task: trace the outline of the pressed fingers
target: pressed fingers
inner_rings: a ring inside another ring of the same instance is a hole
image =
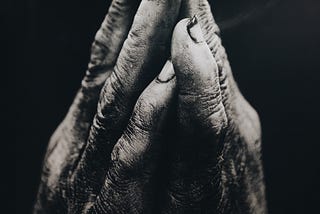
[[[169,181],[165,196],[165,203],[162,213],[207,213],[214,212],[216,208],[215,204],[214,175],[214,169],[216,162],[215,150],[217,146],[220,142],[227,124],[227,120],[221,96],[217,64],[206,42],[199,24],[196,17],[189,19],[183,19],[177,24],[173,33],[171,52],[172,60],[177,79],[178,95],[178,107],[177,112],[178,116],[178,126],[177,128],[178,136],[170,156],[171,160],[169,174]]]
[[[107,174],[106,179],[100,193],[95,202],[87,204],[87,209],[99,213],[126,213],[128,210],[131,213],[155,213],[156,194],[155,190],[156,184],[155,172],[159,166],[159,162],[164,145],[162,140],[164,127],[167,121],[169,109],[175,106],[171,106],[174,98],[176,85],[175,76],[172,65],[166,65],[163,69],[159,76],[146,88],[139,98],[135,106],[132,114],[127,126],[122,135],[114,146],[111,157],[111,164]]]
[[[141,93],[157,74],[161,69],[167,58],[169,53],[166,49],[170,40],[171,33],[177,18],[180,6],[180,0],[161,1],[155,0],[152,1],[144,0],[140,4],[127,38],[123,45],[113,71],[103,87],[98,105],[97,110],[89,135],[87,145],[77,167],[70,180],[74,188],[86,186],[85,194],[80,195],[84,198],[75,197],[84,203],[88,201],[94,201],[101,188],[110,164],[111,151],[114,145],[121,135],[127,124],[134,106]]]
[[[92,123],[95,114],[100,92],[105,81],[110,74],[115,63],[121,48],[130,28],[136,10],[140,1],[124,0],[114,0],[110,6],[109,11],[95,37],[92,47],[90,60],[87,71],[76,96],[65,118],[53,135],[50,140],[45,158],[45,163],[43,168],[44,174],[40,185],[37,203],[34,212],[41,209],[42,204],[47,204],[47,206],[58,207],[65,209],[66,205],[62,204],[56,205],[50,203],[65,203],[65,201],[59,200],[55,200],[56,197],[60,197],[61,192],[57,192],[58,188],[57,185],[61,185],[66,188],[66,179],[74,167],[86,143],[90,127]]]

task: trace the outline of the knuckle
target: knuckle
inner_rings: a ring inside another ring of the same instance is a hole
[[[84,92],[94,94],[99,93],[99,91],[105,82],[108,78],[112,71],[112,68],[104,67],[105,68],[98,67],[100,68],[95,67],[100,71],[96,71],[98,72],[91,70],[88,69],[85,75],[85,76],[81,82],[81,88],[84,89]]]
[[[151,116],[147,114],[143,115],[143,116],[138,113],[139,110],[137,110],[133,113],[133,117],[129,120],[128,129],[129,129],[137,134],[144,135],[145,135],[152,131],[153,123]],[[143,112],[145,111],[144,109]]]
[[[122,136],[115,145],[111,155],[112,167],[119,176],[126,176],[127,174],[131,174],[133,179],[137,178],[142,177],[148,178],[149,172],[153,170],[153,162],[149,160],[155,158],[150,156],[151,153],[154,154],[155,149],[150,147],[150,140],[147,135],[146,137],[143,133],[142,135],[140,130],[133,130],[128,127]],[[130,179],[125,177],[123,178]]]
[[[129,124],[129,129],[133,129],[139,134],[145,136],[149,136],[150,133],[155,133],[161,125],[160,126],[162,119],[163,121],[163,113],[165,106],[163,102],[164,101],[158,98],[160,97],[155,96],[153,92],[149,91],[145,91],[139,98],[136,104],[135,105],[134,110],[130,119]]]
[[[249,150],[253,153],[260,153],[256,151],[259,151],[261,148],[261,126],[259,116],[256,110],[241,96],[241,97],[238,102],[236,115],[234,115],[234,117],[239,134],[247,145]]]
[[[226,114],[225,109],[222,103],[220,102],[216,107],[211,110],[209,115],[205,121],[207,127],[210,127],[211,131],[213,131],[215,135],[220,135],[224,132],[228,125],[228,122]]]
[[[110,34],[103,28],[108,28],[105,24],[104,22],[101,27],[97,32],[95,36],[94,41],[91,46],[91,53],[89,65],[88,64],[89,71],[93,73],[98,71],[105,67],[112,66],[115,64],[116,57],[115,56],[116,52],[118,51],[117,48],[109,48],[111,47],[110,43],[115,43],[114,39],[111,38],[107,35]]]
[[[127,42],[130,48],[131,47],[136,47],[141,45],[142,46],[146,46],[148,41],[148,38],[144,38],[148,36],[146,30],[149,26],[147,25],[150,25],[146,22],[141,20],[138,20],[131,30],[129,32]],[[138,14],[137,13],[136,18],[140,19],[144,19],[144,16]],[[138,25],[137,23],[138,21]]]
[[[228,125],[228,121],[226,113],[224,103],[223,105],[222,100],[220,92],[214,93],[210,93],[204,93],[201,95],[191,95],[189,94],[186,98],[184,95],[183,101],[179,103],[180,107],[183,107],[183,112],[181,112],[182,119],[184,119],[186,113],[191,117],[193,121],[200,125],[204,132],[210,134],[214,134],[215,136],[223,134]]]
[[[146,45],[144,40],[141,39],[143,38],[139,38],[139,34],[134,31],[130,31],[128,38],[124,43],[123,48],[120,53],[116,66],[120,74],[129,75],[131,70],[141,70],[141,66],[142,66],[141,60],[137,60],[146,58],[145,54],[146,54],[147,45]]]
[[[252,138],[251,142],[253,143],[256,148],[256,149],[260,150],[261,148],[261,125],[259,116],[256,110],[252,107],[251,107],[248,113],[250,118],[252,129],[255,132],[253,133],[252,134]]]
[[[117,17],[124,13],[128,12],[131,8],[132,1],[133,3],[137,3],[137,0],[130,1],[124,0],[116,0],[114,1],[113,1],[112,5],[109,10],[109,14],[111,15],[111,14],[115,17]]]
[[[196,208],[196,206],[198,206],[201,201],[203,202],[211,199],[213,196],[214,190],[213,192],[212,185],[210,179],[208,179],[207,183],[200,183],[197,179],[197,181],[190,184],[191,185],[186,185],[185,181],[177,181],[172,185],[170,187],[167,191],[167,197],[168,195],[172,204],[177,204],[175,205],[184,207],[188,206],[190,208]]]
[[[146,115],[144,114],[151,116],[156,110],[158,106],[157,98],[154,96],[149,96],[142,94],[144,95],[140,96],[139,101],[137,103],[137,109],[141,109],[140,110],[142,114],[140,115]]]
[[[110,83],[110,90],[114,91],[119,96],[123,95],[129,92],[127,90],[128,87],[125,86],[129,85],[130,78],[128,70],[125,70],[123,69],[124,65],[126,62],[122,63],[120,59],[120,63],[119,61],[114,68],[114,70],[109,79],[110,79],[108,83],[109,85]]]
[[[224,109],[225,111],[224,106],[222,102],[221,92],[219,87],[217,87],[211,86],[207,88],[202,90],[202,92],[193,92],[186,94],[182,94],[182,105],[187,106],[189,106],[189,110],[198,118],[202,121],[205,120],[212,120],[209,118],[213,118],[217,119],[217,117],[221,117],[224,119],[225,114]]]
[[[88,140],[94,139],[98,137],[100,132],[103,133],[104,133],[105,128],[104,126],[105,120],[105,116],[101,114],[101,111],[97,111],[97,113],[94,119],[93,120],[91,128],[89,133]]]
[[[252,122],[253,122],[254,127],[258,130],[262,129],[261,128],[260,118],[258,112],[250,105],[249,104],[250,108],[249,106],[248,111],[249,117],[250,117]]]
[[[136,169],[142,154],[144,153],[145,148],[144,148],[142,143],[138,143],[135,140],[134,136],[133,136],[129,134],[124,134],[118,141],[116,145],[115,145],[111,155],[111,159],[114,167],[119,172],[123,172],[134,171],[134,169]],[[131,142],[135,141],[134,145],[133,147]]]
[[[112,72],[113,71],[113,67],[108,65],[103,65],[99,63],[101,62],[90,62],[88,66],[88,68],[82,81],[81,82],[81,86],[82,88],[91,92],[92,91],[99,91]]]
[[[106,67],[113,67],[115,64],[123,43],[129,30],[129,22],[123,17],[127,17],[131,20],[133,17],[132,11],[137,7],[139,2],[137,0],[133,1],[121,0],[116,0],[112,2],[112,3],[107,14],[95,36],[91,48],[91,57],[89,65],[89,72],[93,73],[97,73],[97,71],[102,70]]]
[[[237,107],[238,107],[239,111],[238,116],[239,114],[239,120],[242,121],[247,121],[247,123],[249,123],[256,132],[258,131],[260,132],[261,127],[259,115],[258,113],[250,103],[241,95],[239,95],[240,97],[238,103],[239,103]]]
[[[113,166],[117,169],[121,168],[122,170],[125,169],[130,169],[132,166],[132,158],[130,154],[130,148],[128,143],[121,137],[118,141],[116,145],[115,145],[111,154],[111,160],[113,164]]]
[[[128,108],[125,108],[126,105],[124,97],[125,96],[124,87],[122,87],[122,84],[120,80],[114,71],[106,81],[104,86],[101,91],[97,111],[97,117],[102,120],[100,121],[102,122],[107,118],[111,118],[116,119],[113,117],[116,117],[119,113],[120,112],[126,112],[124,111]]]
[[[107,52],[107,47],[104,46],[103,43],[98,41],[99,36],[98,36],[100,31],[99,30],[96,37],[91,47],[91,54],[89,63],[88,68],[88,70],[92,75],[97,73],[98,71],[102,70],[102,68],[106,66],[104,62],[104,57],[106,56]]]

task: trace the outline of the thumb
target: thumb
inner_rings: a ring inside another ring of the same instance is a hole
[[[173,143],[173,148],[170,152],[170,176],[165,195],[164,213],[170,213],[173,207],[177,213],[215,213],[215,199],[216,189],[214,183],[216,162],[217,146],[219,142],[223,142],[224,132],[227,121],[225,111],[221,99],[217,65],[204,38],[196,17],[190,19],[182,19],[176,26],[173,35],[171,46],[171,56],[177,80],[178,98],[178,107],[177,111],[178,123],[178,141]]]
[[[177,82],[179,90],[178,95],[178,103],[179,123],[182,129],[188,131],[182,133],[188,133],[192,134],[210,130],[210,133],[219,134],[226,125],[227,121],[224,107],[222,103],[219,80],[217,64],[203,36],[202,31],[196,16],[191,19],[183,19],[177,24],[173,33],[172,45],[171,50],[172,60],[177,77]]]
[[[127,127],[122,136],[113,149],[112,158],[114,160],[119,160],[126,165],[136,164],[138,160],[143,161],[143,157],[149,157],[153,160],[157,155],[160,144],[159,146],[159,141],[162,135],[164,127],[163,127],[168,115],[168,111],[172,105],[174,95],[175,83],[175,74],[171,62],[168,61],[157,78],[148,86],[139,98],[135,106]],[[149,160],[149,163],[154,162]],[[153,154],[147,154],[151,152]]]
[[[168,115],[168,111],[172,106],[176,82],[172,64],[168,61],[157,78],[146,88],[139,98],[135,106],[127,127],[122,135],[113,148],[111,162],[111,166],[106,176],[105,182],[98,197],[96,202],[91,209],[99,212],[101,208],[105,211],[119,208],[136,213],[151,213],[152,206],[155,201],[153,189],[154,189],[155,170],[158,167],[160,155],[164,145],[160,138],[161,138],[163,127]],[[119,198],[124,198],[127,200],[119,200]],[[133,203],[136,206],[132,207]]]

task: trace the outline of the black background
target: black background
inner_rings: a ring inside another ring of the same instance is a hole
[[[228,53],[235,77],[243,93],[260,114],[263,128],[263,156],[269,213],[319,213],[319,184],[320,144],[319,137],[320,47],[320,0],[283,0],[273,1],[265,6],[259,6],[256,1],[217,0],[212,4],[218,22],[221,26],[224,44]],[[3,97],[3,103],[14,113],[5,115],[7,127],[12,128],[13,132],[3,145],[7,146],[15,142],[16,179],[15,196],[7,205],[15,203],[17,213],[30,213],[36,192],[41,168],[41,163],[48,139],[55,128],[63,118],[78,88],[87,65],[91,41],[103,18],[108,6],[108,0],[72,0],[68,1],[28,0],[22,1],[14,0],[2,4],[1,15],[5,15],[5,25],[10,31],[1,31],[5,49],[5,66],[4,85],[8,86],[5,94],[12,91],[13,95]],[[12,195],[13,187],[5,183],[3,192],[8,195]],[[11,154],[2,154],[5,160],[12,160]]]

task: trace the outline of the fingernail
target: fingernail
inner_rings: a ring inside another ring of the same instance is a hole
[[[162,83],[164,83],[168,82],[172,79],[173,79],[175,75],[173,65],[171,61],[172,60],[167,60],[167,61],[159,75],[158,74],[157,80]]]
[[[193,41],[197,43],[204,42],[204,39],[203,34],[196,15],[194,15],[189,21],[187,24],[187,30],[189,34]]]

